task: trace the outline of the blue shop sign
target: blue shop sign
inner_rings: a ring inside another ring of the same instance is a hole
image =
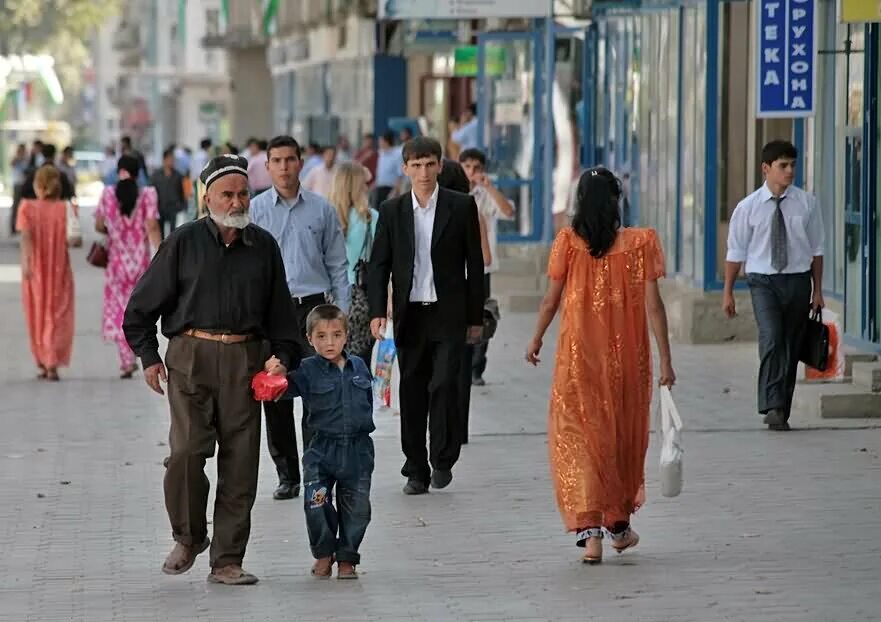
[[[793,118],[813,116],[815,112],[816,63],[817,51],[816,0],[759,0],[758,38],[757,117]]]

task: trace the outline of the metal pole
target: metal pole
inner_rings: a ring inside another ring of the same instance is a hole
[[[544,123],[543,168],[543,223],[542,240],[548,244],[554,239],[553,204],[553,180],[555,145],[555,136],[553,122],[553,103],[555,32],[552,3],[548,1],[548,16],[545,20],[544,63],[544,79],[542,83],[544,90],[544,114],[536,117]]]

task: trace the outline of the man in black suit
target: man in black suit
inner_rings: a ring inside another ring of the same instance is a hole
[[[476,342],[480,337],[484,301],[483,284],[483,263],[477,207],[471,196],[439,188],[437,183],[442,152],[440,144],[432,138],[418,137],[406,142],[402,151],[405,172],[412,184],[412,191],[387,201],[381,207],[370,264],[368,288],[372,333],[377,338],[383,338],[385,332],[388,282],[391,276],[395,338],[401,375],[400,391],[402,447],[406,460],[401,472],[408,479],[404,494],[425,494],[429,484],[436,488],[445,488],[452,481],[452,468],[459,456],[462,441],[457,404],[457,380],[466,342]],[[430,434],[430,450],[426,451],[426,423]]]

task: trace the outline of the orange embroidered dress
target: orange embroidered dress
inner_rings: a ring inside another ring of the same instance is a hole
[[[32,234],[33,250],[31,267],[32,277],[22,281],[22,299],[33,355],[38,364],[50,368],[69,365],[71,356],[74,331],[74,284],[68,249],[66,218],[67,214],[66,202],[58,200],[23,200],[17,215],[16,229],[21,232],[28,231]]]
[[[653,388],[651,351],[645,302],[645,282],[665,276],[664,259],[656,232],[651,229],[621,229],[612,248],[602,259],[591,256],[586,242],[570,227],[559,232],[551,251],[548,274],[551,279],[565,281],[560,329],[549,412],[548,444],[557,501],[567,532],[594,526],[611,526],[618,521],[627,521],[644,501],[644,462],[648,444],[650,408]]]

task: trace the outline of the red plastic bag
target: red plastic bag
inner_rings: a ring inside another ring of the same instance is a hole
[[[829,355],[826,370],[822,371],[805,366],[805,379],[812,381],[834,381],[844,379],[845,361],[843,345],[841,338],[841,328],[839,316],[835,312],[824,309],[822,313],[823,322],[829,329]]]
[[[268,401],[273,402],[279,400],[284,394],[288,387],[288,382],[286,376],[282,375],[270,375],[265,371],[261,371],[253,377],[251,385],[254,395],[254,399],[258,401]]]

